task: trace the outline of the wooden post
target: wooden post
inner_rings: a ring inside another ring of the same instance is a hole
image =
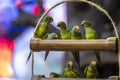
[[[79,40],[42,40],[38,38],[32,38],[30,42],[30,49],[37,52],[38,51],[43,51],[47,50],[52,51],[65,51],[78,50],[83,51],[81,50],[86,51],[90,50],[99,51],[116,51],[117,49],[118,44],[116,44],[116,38],[101,39],[91,40],[83,40],[85,39]]]
[[[32,69],[31,67],[32,71],[32,77],[34,74],[34,53],[31,49],[32,59]]]

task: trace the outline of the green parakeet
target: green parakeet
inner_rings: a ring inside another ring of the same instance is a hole
[[[77,40],[82,39],[81,32],[80,31],[80,27],[76,25],[74,25],[71,32],[71,39],[73,40]],[[72,51],[72,56],[73,54],[74,58],[76,61],[80,69],[80,62],[79,51]]]
[[[58,39],[58,35],[55,33],[49,33],[48,35],[48,33],[42,38],[45,39],[50,40],[54,39]],[[46,60],[49,53],[49,51],[46,51],[44,62]]]
[[[80,29],[79,31],[80,28],[78,26],[76,27],[77,26],[73,27],[72,31],[68,30],[66,26],[65,22],[61,21],[57,23],[57,26],[60,27],[60,37],[62,40],[67,39],[76,39],[80,38],[81,40],[81,34],[79,33]],[[79,60],[79,51],[71,51],[74,58],[79,66],[80,69]],[[74,31],[74,29],[75,29],[75,30]],[[79,36],[79,37],[78,38],[78,36]]]
[[[43,39],[50,40],[54,39],[58,39],[58,35],[57,34],[53,32],[54,33],[47,33],[43,38]]]
[[[80,32],[80,27],[76,25],[74,25],[71,32],[71,39],[75,40],[82,39],[81,30]]]
[[[65,22],[61,21],[57,23],[57,25],[60,29],[60,37],[62,40],[65,39],[63,40],[67,39],[71,39],[71,31],[67,29]]]
[[[96,32],[92,27],[91,23],[88,21],[85,20],[81,22],[81,25],[84,26],[85,30],[85,37],[87,40],[90,39],[98,39],[98,36]],[[95,54],[97,59],[99,63],[100,65],[101,63],[100,55],[99,51],[95,51]]]
[[[52,23],[53,19],[51,16],[45,16],[42,21],[39,25],[35,32],[34,37],[43,39],[43,35],[44,37],[47,32],[48,34],[48,27],[51,21]]]
[[[79,78],[80,77],[79,74],[78,70],[74,68],[74,62],[73,61],[69,61],[68,63],[67,61],[67,64],[65,68],[64,69],[64,77],[69,78]]]
[[[62,76],[63,75],[53,72],[51,72],[49,76],[51,78],[61,78]]]
[[[86,67],[84,71],[84,74],[85,78],[97,78],[98,74],[98,72],[96,66],[96,61],[91,61],[89,66]]]
[[[51,16],[45,16],[42,21],[39,25],[34,34],[35,39],[36,38],[41,38],[42,40],[44,35],[45,37],[46,33],[48,33],[48,27],[51,21],[52,23],[53,19]],[[26,64],[28,60],[29,60],[31,56],[31,50],[26,61]]]

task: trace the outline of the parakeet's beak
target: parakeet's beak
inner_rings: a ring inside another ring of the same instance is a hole
[[[72,67],[74,64],[71,60],[69,63],[69,67],[70,65]]]
[[[50,20],[50,22],[53,22],[53,17],[49,16]]]
[[[60,22],[58,22],[57,25],[57,27],[60,27]]]
[[[96,61],[92,61],[92,65],[95,66],[96,66],[97,62],[96,64]]]
[[[80,27],[76,27],[76,31],[80,32],[78,31],[80,31]]]
[[[52,17],[50,22],[53,22],[53,18]]]

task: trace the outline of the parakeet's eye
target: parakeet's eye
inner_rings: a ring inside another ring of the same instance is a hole
[[[53,22],[53,18],[52,17],[50,22]]]

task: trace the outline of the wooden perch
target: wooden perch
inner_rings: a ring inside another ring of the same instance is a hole
[[[80,50],[80,51],[82,50],[87,51],[87,50],[106,51],[116,51],[117,49],[117,45],[118,47],[116,37],[109,37],[111,38],[104,39],[88,40],[83,39],[81,40],[42,40],[38,38],[32,38],[30,42],[30,49],[34,51],[43,51],[47,50],[52,51],[67,51],[76,50]]]

